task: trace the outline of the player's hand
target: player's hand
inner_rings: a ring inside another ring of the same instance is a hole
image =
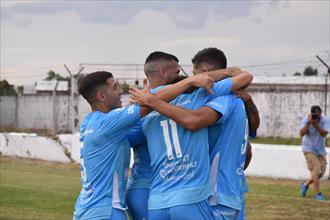
[[[238,97],[242,98],[244,102],[246,102],[252,99],[250,94],[244,90],[240,90],[242,89],[235,91],[235,95]]]
[[[191,85],[197,87],[202,87],[206,89],[208,93],[209,94],[213,94],[212,88],[213,86],[214,80],[210,77],[206,75],[202,74],[197,74],[199,75],[194,75],[187,78],[188,79],[191,81]]]
[[[158,99],[151,93],[146,79],[144,79],[143,83],[144,87],[143,89],[139,89],[135,87],[130,87],[129,92],[131,96],[129,102],[133,104],[145,105],[149,105],[147,104],[153,101],[151,100]]]

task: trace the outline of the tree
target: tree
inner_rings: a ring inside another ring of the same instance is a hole
[[[317,68],[313,69],[313,67],[309,66],[307,67],[306,67],[303,73],[304,76],[316,76],[318,75],[318,71]]]
[[[71,87],[71,80],[70,76],[66,77],[61,76],[60,74],[56,74],[55,71],[51,70],[49,70],[47,74],[47,77],[43,79],[45,80],[48,81],[54,80],[59,81],[68,81],[68,85],[70,89]]]
[[[301,76],[301,73],[300,72],[296,72],[292,75],[295,76]]]
[[[129,92],[130,85],[126,83],[126,81],[123,82],[125,83],[119,84],[119,85],[123,91],[124,94],[128,94]]]
[[[17,94],[16,89],[15,91],[14,85],[9,84],[8,81],[4,80],[1,80],[0,83],[0,96],[16,96]]]
[[[45,77],[44,80],[48,81],[52,80],[63,81],[70,81],[70,77],[64,77],[59,74],[56,74],[53,70],[49,70],[51,71],[48,71],[46,79]]]

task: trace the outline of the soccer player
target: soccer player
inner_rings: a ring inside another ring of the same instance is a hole
[[[194,130],[206,126],[211,125],[220,118],[217,124],[209,129],[211,151],[212,167],[215,172],[213,184],[213,198],[211,201],[214,205],[212,209],[213,216],[217,219],[234,219],[242,206],[242,176],[247,144],[248,124],[243,102],[233,94],[216,98],[207,104],[207,106],[195,111],[184,109],[178,109],[174,106],[169,105],[160,101],[148,101],[148,105],[163,114],[170,111],[167,115],[175,121],[187,128]],[[222,52],[214,48],[211,48],[198,54],[202,57],[202,67],[205,71],[224,67],[220,66],[226,64],[226,60],[222,62],[224,55]],[[204,71],[197,66],[194,62],[194,71],[196,74]],[[221,154],[221,161],[219,159]]]
[[[132,105],[121,108],[121,99],[122,91],[114,79],[110,72],[99,71],[89,74],[80,80],[79,85],[79,93],[88,101],[93,111],[87,115],[80,128],[81,135],[80,140],[83,144],[81,151],[81,176],[82,190],[76,202],[74,215],[74,219],[113,219],[117,220],[128,219],[124,208],[126,207],[124,195],[125,179],[125,170],[129,157],[129,146],[127,138],[130,128],[151,110],[146,107],[141,107],[137,105]],[[205,86],[208,90],[212,83],[212,78],[205,76],[198,78],[190,77],[187,79],[158,92],[157,96],[167,101],[172,99],[192,86]]]
[[[129,138],[134,150],[134,162],[131,174],[128,181],[127,192],[127,203],[131,214],[134,220],[147,219],[148,209],[147,202],[149,195],[149,190],[151,179],[151,170],[149,153],[145,142],[141,144],[141,140],[144,140],[144,134],[138,132],[136,139],[141,139],[134,143],[134,138]],[[178,59],[173,55],[163,52],[157,51],[150,54],[147,58],[145,64],[145,71],[151,88],[155,88],[159,86],[169,84],[176,80],[177,80],[179,72]],[[226,70],[222,71],[216,71],[212,73],[208,73],[213,78],[219,80],[237,73],[232,70]],[[234,80],[234,86],[241,80],[245,78],[241,76],[242,77]],[[135,128],[133,133],[137,131]]]
[[[212,218],[208,210],[208,202],[207,200],[210,195],[210,187],[209,170],[210,166],[208,152],[208,137],[206,128],[193,132],[183,128],[164,115],[172,115],[170,111],[161,111],[157,106],[160,102],[151,98],[150,101],[143,102],[143,98],[141,104],[149,106],[162,113],[162,115],[156,112],[145,117],[142,125],[143,131],[146,135],[148,142],[148,148],[151,159],[151,166],[153,171],[149,199],[149,219],[191,219],[192,217],[198,219],[207,219]],[[190,94],[183,94],[170,103],[172,104],[191,109],[197,109],[216,96],[228,93],[233,90],[246,86],[251,82],[252,76],[246,72],[240,75],[215,83],[213,89],[214,95],[208,97],[205,90],[198,89]],[[155,56],[148,56],[146,63],[150,62],[154,68],[160,57]],[[143,94],[136,90],[131,91],[137,100],[142,100],[138,97]],[[151,85],[157,84],[151,77],[147,77]],[[155,74],[159,74],[153,67],[149,71]],[[173,65],[172,71],[178,71],[178,66]],[[161,139],[158,134],[162,134]]]
[[[129,143],[133,149],[134,155],[134,161],[133,166],[131,170],[131,174],[128,178],[126,189],[126,198],[128,209],[133,220],[148,220],[148,207],[149,189],[151,180],[151,176],[152,172],[150,165],[150,158],[147,146],[147,141],[141,129],[140,130],[142,120],[130,131],[129,138]]]

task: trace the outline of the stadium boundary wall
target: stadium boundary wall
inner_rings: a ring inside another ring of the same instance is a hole
[[[253,99],[259,110],[261,122],[258,132],[258,136],[265,137],[269,136],[286,138],[295,137],[299,137],[299,125],[301,120],[309,111],[311,106],[317,104],[325,111],[325,103],[327,103],[327,111],[329,116],[330,108],[330,104],[329,90],[323,85],[289,84],[259,84],[251,84],[248,90],[252,95]],[[70,95],[59,95],[55,96],[49,95],[23,95],[21,96],[0,96],[0,128],[13,127],[21,129],[43,129],[54,130],[54,133],[71,133]],[[81,97],[79,98],[78,110],[80,123],[90,110],[88,103]],[[128,95],[123,95],[123,102],[127,103],[128,99]]]

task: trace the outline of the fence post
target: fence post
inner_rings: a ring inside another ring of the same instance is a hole
[[[60,81],[56,81],[56,83],[53,90],[52,94],[53,102],[53,119],[52,134],[55,136],[57,132],[57,124],[58,120],[57,119],[57,112],[59,112],[55,109],[57,108],[56,92],[59,82]]]

